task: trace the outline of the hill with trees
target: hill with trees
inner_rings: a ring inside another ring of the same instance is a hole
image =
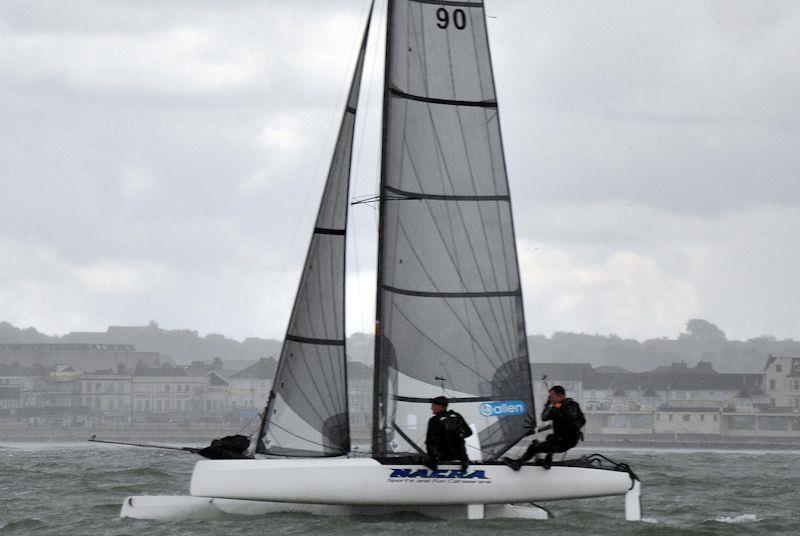
[[[618,366],[634,372],[650,371],[659,366],[682,362],[692,366],[701,361],[710,362],[718,372],[761,372],[768,355],[800,355],[800,342],[792,339],[779,340],[769,334],[744,341],[729,340],[723,330],[707,320],[693,319],[688,321],[685,332],[672,339],[666,337],[641,341],[610,335],[558,332],[551,336],[539,335],[529,336],[530,353],[534,362],[589,363],[595,366]],[[272,339],[250,338],[239,341],[217,334],[200,335],[197,331],[184,329],[166,330],[153,321],[144,326],[111,326],[104,332],[74,332],[61,336],[48,336],[31,327],[22,329],[5,322],[0,322],[0,343],[59,343],[133,344],[137,350],[171,355],[179,364],[199,360],[206,361],[218,357],[225,361],[255,361],[263,357],[278,356],[282,342]],[[373,338],[368,334],[356,333],[348,338],[348,355],[353,361],[370,364],[373,358]]]

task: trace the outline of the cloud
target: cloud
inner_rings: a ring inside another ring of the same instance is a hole
[[[800,312],[800,305],[785,297],[800,294],[800,281],[795,276],[795,265],[787,259],[800,259],[800,245],[794,236],[800,225],[800,212],[790,207],[759,206],[703,217],[617,203],[533,206],[528,216],[530,223],[519,245],[529,331],[547,333],[558,330],[609,333],[641,338],[678,334],[688,317],[708,318],[721,325],[731,337],[744,339],[768,333],[783,337],[797,336],[794,320]]]
[[[656,260],[631,251],[616,251],[600,262],[582,263],[566,251],[557,249],[540,251],[532,248],[529,243],[523,241],[520,245],[528,329],[532,332],[572,331],[600,333],[634,334],[639,337],[657,337],[674,332],[685,320],[696,314],[699,308],[697,295],[689,282],[669,274]]]
[[[142,323],[154,318],[166,327],[184,327],[234,336],[281,336],[289,313],[359,40],[368,0],[285,2],[138,2],[10,0],[0,5],[0,212],[0,293],[7,320],[52,331],[100,329],[111,323]],[[797,339],[798,281],[793,271],[800,261],[794,230],[800,227],[800,107],[800,72],[795,67],[800,41],[800,8],[792,3],[744,0],[673,3],[612,1],[596,4],[489,0],[489,27],[522,267],[529,331],[577,330],[640,337],[676,334],[693,315],[716,321],[732,338],[772,333]],[[353,195],[376,194],[380,128],[381,53],[369,50],[357,134]],[[374,206],[351,206],[351,229],[358,238],[358,256],[349,241],[349,266],[363,273],[349,278],[348,328],[371,330],[376,226]]]
[[[675,211],[701,214],[762,203],[799,206],[800,192],[796,178],[800,163],[797,151],[800,109],[791,102],[800,91],[800,73],[793,67],[800,44],[800,10],[785,3],[733,1],[721,7],[711,1],[673,4],[667,9],[659,2],[609,2],[587,6],[579,3],[496,3],[490,8],[498,18],[490,23],[503,121],[507,143],[509,166],[517,191],[538,200],[591,202],[630,201]],[[527,33],[533,35],[527,42],[520,39]]]
[[[149,260],[134,260],[83,264],[69,259],[54,247],[41,243],[0,239],[0,258],[4,259],[0,273],[0,300],[7,314],[18,324],[28,326],[40,326],[49,332],[62,333],[71,330],[83,330],[87,325],[98,329],[116,320],[131,317],[124,311],[131,302],[147,301],[147,297],[163,293],[172,286],[174,276],[167,267]]]

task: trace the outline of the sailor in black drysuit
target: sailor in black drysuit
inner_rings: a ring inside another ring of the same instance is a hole
[[[461,465],[461,470],[465,472],[469,465],[469,461],[466,451],[464,439],[472,435],[472,431],[461,415],[455,411],[447,410],[448,401],[446,397],[441,396],[431,399],[431,409],[433,414],[428,423],[426,439],[426,446],[428,457],[426,466],[433,470],[437,470],[439,462],[457,460]]]
[[[526,462],[539,453],[547,453],[543,466],[546,470],[551,468],[553,454],[565,452],[575,446],[583,437],[581,429],[585,424],[585,418],[578,403],[571,399],[566,397],[564,388],[558,384],[550,389],[548,395],[548,400],[542,412],[542,421],[552,421],[553,433],[548,435],[542,443],[535,439],[519,459],[503,458],[503,462],[516,471]]]

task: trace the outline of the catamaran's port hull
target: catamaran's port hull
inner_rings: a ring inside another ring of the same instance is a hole
[[[207,460],[196,463],[191,482],[190,493],[194,496],[259,501],[346,505],[377,505],[388,506],[504,504],[619,495],[625,495],[632,486],[632,479],[627,472],[580,467],[553,466],[549,471],[537,466],[525,466],[518,473],[503,465],[472,465],[466,473],[461,473],[456,466],[446,465],[434,473],[422,466],[398,465],[384,465],[373,459],[323,459]]]
[[[444,506],[423,506],[411,507],[330,505],[316,504],[249,501],[204,497],[183,496],[132,496],[125,499],[119,516],[125,518],[155,520],[206,520],[223,518],[228,516],[259,515],[282,513],[307,513],[323,516],[383,516],[395,514],[412,513],[433,518],[450,520],[476,518],[486,518],[546,519],[550,516],[547,511],[532,505],[488,505],[484,508],[476,509],[466,505]]]

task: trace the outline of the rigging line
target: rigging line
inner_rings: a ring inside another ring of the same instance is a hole
[[[239,429],[236,433],[236,435],[241,435],[243,431],[247,428],[252,424],[254,420],[259,419],[259,422],[262,416],[260,412],[255,415],[251,417],[249,421]],[[250,435],[251,435],[258,432],[254,431],[252,431]]]
[[[384,194],[383,196],[379,195],[375,195],[361,196],[354,198],[355,200],[351,202],[351,205],[355,205],[370,204],[380,202],[381,200],[386,201],[415,201],[422,200],[423,198],[414,196],[395,194]],[[386,189],[391,189],[391,187],[386,187]]]
[[[413,448],[420,454],[425,455],[426,453],[398,426],[394,420],[393,420],[391,424],[393,429],[398,432],[398,433],[402,438],[404,440]]]
[[[329,449],[345,453],[348,452],[340,447],[335,447],[314,441],[310,439],[306,438],[287,429],[273,422],[273,425],[288,434],[308,443],[322,447],[326,449]],[[291,448],[289,447],[279,447],[282,448]]]

